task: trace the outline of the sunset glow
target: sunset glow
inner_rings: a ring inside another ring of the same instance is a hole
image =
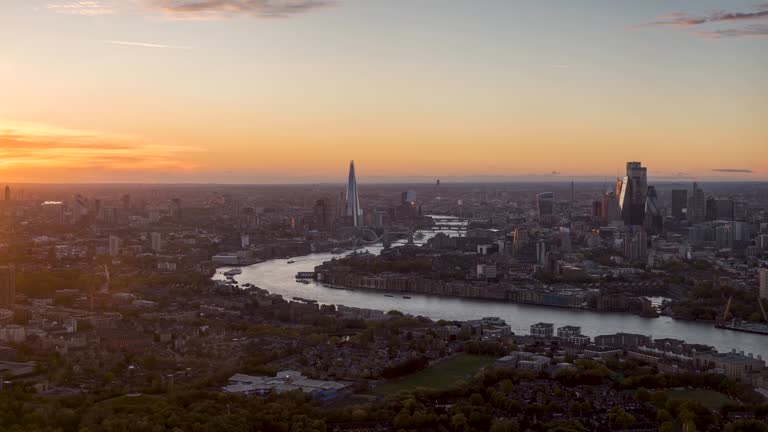
[[[188,2],[172,0],[6,1],[0,20],[0,174],[8,182],[290,182],[341,181],[348,159],[358,161],[361,180],[488,176],[523,178],[613,176],[626,160],[644,160],[653,168],[649,176],[665,179],[765,180],[768,176],[768,72],[766,10],[749,1],[620,2],[607,8],[605,2],[534,2],[435,0],[419,2],[366,0],[243,2]]]

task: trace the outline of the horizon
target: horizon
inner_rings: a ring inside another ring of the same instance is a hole
[[[580,2],[510,2],[494,0],[479,5],[460,0],[382,3],[372,0],[237,2],[200,1],[191,7],[185,0],[33,0],[4,5],[0,21],[0,46],[6,54],[0,61],[0,91],[6,103],[0,106],[0,180],[9,182],[286,183],[327,181],[344,177],[346,160],[358,159],[361,179],[422,178],[500,178],[587,177],[610,177],[628,160],[641,160],[654,178],[740,181],[768,179],[768,124],[768,86],[764,85],[768,61],[762,53],[768,38],[768,5],[746,0],[661,1],[605,3],[595,0]]]

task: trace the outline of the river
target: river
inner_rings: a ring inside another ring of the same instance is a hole
[[[329,288],[315,282],[304,284],[295,281],[295,274],[300,271],[314,271],[315,266],[340,255],[328,253],[318,253],[293,258],[294,263],[288,264],[286,259],[271,260],[242,268],[242,273],[234,278],[241,284],[249,283],[285,298],[299,297],[315,300],[322,304],[333,304],[387,311],[398,310],[409,314],[425,316],[432,319],[469,320],[492,316],[503,318],[516,334],[528,334],[531,323],[548,322],[556,326],[571,325],[581,326],[583,334],[591,336],[621,332],[637,333],[659,338],[675,338],[691,343],[711,345],[722,352],[734,349],[768,358],[768,336],[713,328],[713,324],[678,320],[668,317],[648,318],[622,313],[607,313],[588,310],[569,309],[471,299],[410,294],[411,299],[405,299],[400,296],[385,297],[383,293],[357,290],[352,291]],[[379,245],[363,248],[369,252],[378,254],[383,248]],[[222,272],[231,268],[220,268],[213,279],[224,279]],[[435,233],[427,232],[422,242]]]

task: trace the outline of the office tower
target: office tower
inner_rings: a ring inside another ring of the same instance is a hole
[[[705,220],[710,221],[717,219],[717,209],[716,200],[711,196],[706,199],[705,204]]]
[[[624,253],[625,257],[632,261],[644,260],[647,256],[647,235],[642,227],[638,229],[632,230],[627,230],[624,235]]]
[[[11,199],[11,190],[9,186],[7,185],[5,186],[4,195],[4,200],[6,201],[10,201]]]
[[[519,228],[515,228],[513,236],[513,248],[514,252],[517,252],[524,248],[528,243],[529,238],[527,230],[523,230]]]
[[[116,256],[119,254],[120,240],[117,236],[109,236],[108,245],[109,254],[112,256]]]
[[[80,194],[75,194],[74,199],[72,212],[73,218],[73,222],[76,223],[86,216],[88,212],[88,203],[86,199]]]
[[[602,202],[599,200],[594,200],[592,203],[592,216],[593,220],[598,220],[600,219],[603,212],[602,209]]]
[[[154,233],[151,233],[151,249],[155,252],[160,252],[162,249],[162,241],[161,234],[156,232],[152,232]]]
[[[743,201],[734,201],[734,221],[746,221],[747,219],[746,203]]]
[[[317,200],[313,209],[313,219],[316,227],[327,229],[332,227],[337,217],[337,212],[336,205],[332,203],[328,203],[324,200]]]
[[[131,199],[129,194],[124,194],[121,199],[123,210],[129,210],[130,208],[131,203]]]
[[[4,309],[13,310],[15,302],[15,268],[12,266],[0,266],[0,309]]]
[[[617,196],[613,191],[607,191],[602,198],[600,220],[604,223],[621,220],[621,210]]]
[[[647,193],[647,168],[643,167],[641,162],[627,162],[626,167],[626,175],[622,183],[622,189],[620,197],[620,203],[622,210],[622,215],[626,225],[642,225],[644,221],[645,211],[645,205]]]
[[[554,222],[554,193],[550,192],[545,192],[537,195],[537,206],[538,216],[540,224],[545,225],[552,225]]]
[[[693,185],[692,194],[690,198],[690,204],[688,208],[688,212],[691,218],[691,222],[701,222],[705,220],[706,216],[706,201],[703,189],[698,187],[698,183],[694,182]]]
[[[353,227],[361,227],[363,223],[356,180],[354,161],[350,161],[349,175],[346,196],[346,206],[345,215],[351,222]]]
[[[657,234],[661,233],[663,230],[663,216],[660,208],[657,194],[654,186],[649,186],[647,192],[645,208],[645,218],[644,225],[647,230],[652,233]]]
[[[760,268],[758,273],[759,277],[759,294],[760,298],[764,299],[768,299],[768,269],[764,268]]]
[[[246,207],[241,209],[239,216],[239,226],[240,230],[245,231],[253,231],[257,229],[259,224],[259,216],[256,212],[254,208],[250,207]]]
[[[407,191],[401,193],[401,203],[415,203],[416,199],[416,195],[415,191]]]
[[[683,189],[681,190],[672,190],[671,201],[672,217],[677,220],[681,220],[685,218],[687,210],[688,201],[688,197],[687,190]]]
[[[714,199],[715,215],[715,219],[724,220],[734,220],[734,202],[729,199]]]

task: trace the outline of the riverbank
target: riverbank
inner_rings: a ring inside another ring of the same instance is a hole
[[[765,336],[715,328],[710,324],[698,322],[677,320],[667,317],[655,319],[619,313],[567,308],[551,308],[543,306],[517,303],[503,303],[473,299],[415,294],[408,294],[413,298],[385,297],[380,294],[362,290],[349,291],[331,288],[316,283],[304,284],[295,282],[295,274],[300,271],[312,272],[322,263],[340,255],[327,253],[317,253],[294,257],[295,264],[287,264],[285,260],[270,260],[247,267],[241,267],[243,272],[235,278],[242,284],[249,283],[286,298],[299,297],[315,300],[322,304],[331,304],[384,311],[397,310],[416,316],[420,315],[433,319],[468,321],[488,316],[497,316],[505,320],[516,334],[528,334],[531,324],[542,321],[552,323],[556,326],[579,325],[583,333],[592,336],[617,332],[638,333],[659,338],[683,339],[688,342],[713,346],[721,352],[727,352],[733,350],[749,352],[768,358],[768,347]],[[364,248],[368,252],[378,254],[382,247],[378,245]],[[217,272],[213,279],[224,280],[224,276]]]

